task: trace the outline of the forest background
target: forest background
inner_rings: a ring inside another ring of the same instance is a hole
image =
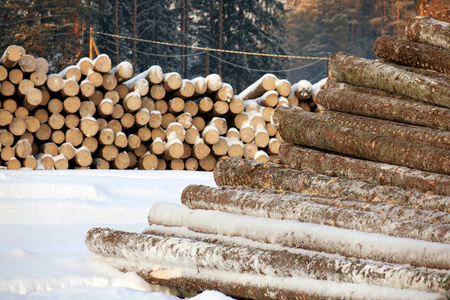
[[[232,1],[212,0],[0,0],[0,51],[13,44],[23,46],[30,54],[48,59],[52,72],[58,72],[69,65],[76,64],[81,58],[93,55],[90,42],[94,41],[100,52],[109,56],[114,64],[129,60],[134,66],[136,74],[144,71],[156,64],[161,66],[164,72],[179,72],[185,79],[217,73],[239,92],[265,73],[271,73],[294,82],[304,79],[315,82],[327,76],[327,59],[337,50],[368,58],[375,58],[372,46],[377,37],[385,34],[400,37],[404,36],[404,28],[411,17],[418,15],[432,15],[444,21],[450,21],[450,5],[447,0],[239,0]],[[222,52],[232,50],[240,53]]]

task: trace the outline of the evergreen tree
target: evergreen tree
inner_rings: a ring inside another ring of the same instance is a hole
[[[62,0],[58,1],[50,0],[35,1],[27,0],[4,0],[0,12],[0,36],[2,36],[0,43],[1,48],[5,49],[8,45],[15,44],[22,46],[29,52],[36,56],[41,56],[45,58],[50,62],[51,68],[55,72],[60,70],[66,66],[75,63],[82,56],[88,46],[85,42],[83,33],[86,27],[90,24],[94,14],[98,13],[101,5],[101,0],[92,1],[72,0]]]
[[[252,0],[224,1],[222,11],[222,25],[220,21],[220,3],[216,0],[193,1],[194,10],[196,14],[195,31],[191,31],[195,43],[203,47],[220,48],[229,50],[259,53],[288,54],[284,47],[285,23],[284,6],[280,1],[272,0]],[[238,92],[262,76],[266,72],[259,72],[254,70],[277,70],[284,69],[287,65],[287,59],[259,56],[211,52],[209,52],[210,58],[209,73],[217,73],[220,68],[224,80],[232,84]],[[191,74],[205,74],[205,62],[199,59],[191,69]],[[285,73],[276,73],[280,78],[284,78]]]

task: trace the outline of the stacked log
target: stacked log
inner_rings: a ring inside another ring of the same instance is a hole
[[[182,78],[177,72],[164,72],[160,66],[154,65],[139,74],[134,74],[133,66],[125,61],[113,67],[108,56],[103,53],[93,60],[86,57],[56,73],[49,73],[48,63],[42,58],[36,58],[29,54],[21,47],[13,45],[6,49],[0,59],[0,143],[3,148],[0,163],[3,168],[18,169],[22,167],[43,169],[64,168],[143,169],[212,170],[218,160],[229,157],[243,157],[264,161],[276,159],[282,140],[270,121],[271,114],[277,106],[286,105],[291,106],[312,101],[313,87],[306,79],[292,85],[289,81],[267,74],[247,89],[239,94],[217,74],[189,79]],[[48,151],[50,143],[55,150],[65,143],[70,143],[80,155],[69,156],[61,151]],[[44,163],[36,157],[43,157],[47,162],[49,157],[66,161],[55,166],[50,163]],[[30,151],[14,150],[24,148],[24,138],[30,143]],[[296,88],[292,97],[298,100],[290,102],[291,86]],[[304,110],[316,109],[316,104],[312,107],[302,104]],[[295,97],[304,97],[300,101]]]
[[[259,299],[378,299],[426,298],[447,300],[450,295],[450,170],[449,130],[424,124],[449,125],[445,115],[450,103],[447,99],[450,90],[442,74],[433,77],[386,62],[370,61],[336,52],[330,62],[330,77],[327,87],[314,96],[321,113],[316,114],[303,110],[297,106],[281,105],[274,110],[272,122],[284,142],[280,147],[278,158],[282,164],[236,157],[220,160],[213,171],[216,187],[189,184],[182,192],[180,206],[161,202],[153,205],[148,214],[149,227],[140,234],[99,228],[90,229],[86,237],[86,244],[89,249],[120,270],[136,272],[149,282],[180,288],[192,288],[198,291],[213,289],[238,298]],[[270,88],[276,84],[265,76],[240,94],[250,112],[258,105],[272,103]],[[421,124],[415,123],[412,107],[425,108]],[[377,111],[365,110],[366,105],[378,105]],[[399,112],[386,117],[396,105]],[[231,130],[230,137],[238,134]],[[385,105],[395,101],[395,106]]]

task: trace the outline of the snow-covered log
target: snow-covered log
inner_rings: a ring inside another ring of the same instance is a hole
[[[450,265],[449,260],[450,245],[409,239],[400,238],[308,223],[285,220],[268,219],[213,211],[208,212],[206,217],[214,218],[214,222],[201,224],[201,219],[192,219],[202,214],[205,218],[205,212],[200,210],[188,210],[172,204],[165,208],[173,208],[176,215],[181,214],[183,221],[173,221],[174,215],[169,212],[162,212],[162,218],[151,216],[150,226],[145,229],[142,233],[168,237],[179,237],[204,242],[236,247],[248,247],[266,250],[284,250],[295,253],[302,252],[306,250],[362,259],[399,264],[408,264],[412,266],[439,269],[448,269]],[[186,211],[192,212],[192,218],[186,216]],[[380,247],[380,245],[389,245],[389,247]]]
[[[182,203],[193,209],[219,210],[230,213],[244,214],[256,217],[262,217],[313,223],[387,235],[450,244],[450,224],[435,223],[419,221],[413,218],[409,219],[389,214],[359,210],[317,203],[308,199],[307,195],[304,200],[303,194],[290,193],[286,194],[267,189],[243,188],[228,186],[217,188],[201,185],[189,185],[184,189],[181,197]]]
[[[450,208],[448,204],[450,200],[449,196],[435,195],[411,190],[411,191],[392,186],[382,186],[352,179],[347,179],[329,176],[306,171],[301,171],[284,167],[273,163],[261,163],[246,159],[236,158],[231,158],[219,162],[214,169],[214,179],[218,186],[229,185],[243,185],[258,188],[266,188],[311,194],[350,197],[366,201],[380,201],[388,203],[406,206],[411,206],[423,209],[436,210],[440,210],[446,212],[450,212]]]
[[[270,251],[253,248],[223,246],[219,244],[212,244],[177,238],[166,238],[159,236],[126,232],[115,230],[99,228],[92,228],[86,235],[85,243],[89,250],[101,256],[123,258],[136,262],[157,265],[160,269],[178,267],[190,269],[207,268],[205,269],[240,273],[292,278],[297,277],[304,277],[317,280],[329,280],[341,282],[354,282],[399,288],[407,288],[450,295],[450,272],[442,270],[427,269],[373,262],[364,262],[357,260],[339,258],[313,253],[292,253],[284,251]]]
[[[261,96],[266,92],[271,90],[275,90],[277,86],[277,80],[278,80],[276,76],[272,74],[265,74],[255,82],[239,93],[239,97],[244,100],[253,99],[255,99]]]

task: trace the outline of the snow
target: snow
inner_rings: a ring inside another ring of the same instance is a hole
[[[140,233],[148,227],[147,217],[150,207],[159,200],[180,205],[180,194],[187,184],[203,184],[215,186],[212,172],[114,170],[16,171],[1,170],[0,178],[0,299],[94,299],[174,300],[179,298],[169,294],[170,290],[149,284],[133,272],[123,273],[96,258],[94,254],[88,251],[84,243],[85,235],[89,229],[99,226]],[[222,299],[231,299],[221,293],[208,291],[191,298],[197,300]]]

